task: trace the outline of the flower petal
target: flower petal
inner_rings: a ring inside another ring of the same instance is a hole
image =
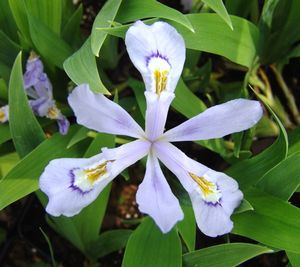
[[[123,145],[119,147],[111,149],[105,148],[102,149],[102,152],[106,160],[111,161],[113,162],[108,166],[109,173],[110,172],[114,176],[118,175],[120,173],[126,168],[147,155],[151,146],[151,143],[145,140],[136,140],[129,143]]]
[[[153,141],[163,134],[166,121],[169,108],[171,103],[175,96],[173,93],[166,92],[162,92],[159,96],[155,93],[146,91],[145,95],[147,103],[146,116],[146,134],[148,139]]]
[[[191,159],[184,153],[176,147],[170,143],[161,141],[158,141],[154,143],[153,147],[160,161],[171,171],[176,175],[187,192],[193,191],[195,187],[194,182],[188,174],[187,170],[188,170],[200,176],[201,176],[210,169],[209,168]]]
[[[73,91],[68,98],[69,103],[73,110],[75,114],[77,119],[77,123],[83,125],[88,128],[93,129],[100,132],[121,135],[125,135],[138,138],[144,137],[144,133],[142,129],[122,107],[112,101],[108,99],[103,95],[94,93],[90,90],[88,84],[83,84],[76,87]]]
[[[70,123],[67,118],[64,115],[60,115],[58,119],[57,118],[57,123],[59,128],[59,132],[63,135],[66,135],[67,134],[69,129]]]
[[[54,216],[64,215],[67,216],[72,216],[79,213],[82,209],[94,201],[105,186],[127,167],[146,155],[150,147],[150,142],[138,140],[113,149],[104,149],[103,153],[87,159],[77,159],[67,158],[52,160],[45,169],[40,178],[40,189],[49,197],[49,202],[46,208],[47,212]]]
[[[3,106],[0,109],[0,123],[4,123],[8,121],[9,119],[9,106],[7,105]]]
[[[263,113],[261,104],[257,101],[242,99],[237,99],[210,108],[176,127],[168,131],[163,135],[165,140],[172,142],[183,141],[205,140],[215,138],[220,138],[229,134],[242,131],[252,127],[259,121]]]
[[[34,85],[39,81],[39,76],[43,73],[44,67],[42,61],[36,56],[32,56],[27,60],[26,67],[26,72],[25,72],[23,77],[24,81],[24,85],[25,89],[26,89],[33,86]]]
[[[154,145],[154,149],[160,159],[178,178],[189,194],[191,199],[198,227],[205,234],[213,237],[227,233],[231,231],[233,224],[230,217],[236,207],[238,207],[243,198],[243,194],[238,188],[237,182],[225,174],[220,172],[217,172],[189,158],[172,144],[165,142],[156,142]]]
[[[67,158],[52,160],[45,169],[40,178],[40,189],[48,196],[49,200],[46,210],[50,215],[57,216],[63,215],[68,216],[72,216],[79,213],[82,209],[88,205],[97,198],[98,195],[103,189],[114,177],[109,177],[101,180],[95,187],[91,187],[90,189],[85,191],[80,189],[80,187],[74,185],[72,171],[78,169],[95,164],[98,162],[103,160],[102,154],[100,154],[88,159],[77,159]]]
[[[158,161],[156,157],[150,154],[147,161],[146,173],[143,182],[139,186],[136,197],[137,202],[139,206],[140,211],[149,215],[153,218],[156,223],[163,233],[169,232],[178,221],[182,220],[184,216],[182,211],[178,199],[174,195],[171,190],[162,172]]]
[[[126,34],[125,41],[128,53],[131,60],[135,66],[140,72],[146,85],[146,90],[154,92],[160,91],[157,87],[158,83],[160,88],[172,92],[174,92],[177,83],[182,71],[185,58],[185,46],[184,41],[180,34],[170,25],[164,22],[157,22],[149,26],[145,24],[141,21],[137,21],[134,25],[130,27]],[[158,76],[155,76],[155,71]]]

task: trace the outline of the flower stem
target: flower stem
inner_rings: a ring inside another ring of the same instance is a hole
[[[287,100],[287,104],[297,124],[300,124],[300,116],[299,111],[297,107],[295,99],[292,93],[288,87],[286,83],[283,78],[282,73],[277,69],[275,65],[272,65],[270,66],[274,74],[279,85]]]

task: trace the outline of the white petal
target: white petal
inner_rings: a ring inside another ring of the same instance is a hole
[[[125,42],[129,56],[135,66],[140,72],[142,75],[148,91],[152,91],[153,85],[152,75],[153,70],[149,67],[152,58],[160,59],[159,62],[155,63],[159,69],[165,69],[164,65],[168,65],[170,67],[168,77],[168,91],[174,92],[177,83],[182,71],[185,58],[185,46],[184,41],[180,34],[176,30],[175,28],[164,22],[157,22],[149,26],[138,20],[134,25],[130,27],[126,34]]]
[[[163,134],[166,121],[169,108],[171,103],[175,96],[173,93],[166,92],[162,92],[159,97],[156,93],[146,91],[145,94],[147,103],[146,118],[146,135],[148,139],[153,141]]]
[[[76,116],[78,124],[84,125],[86,127],[100,132],[113,134],[120,135],[125,135],[138,138],[145,136],[145,135],[142,129],[122,107],[105,97],[104,95],[95,93],[90,90],[88,85],[84,84],[75,88],[68,98],[69,103],[73,110]]]
[[[0,123],[4,123],[8,121],[9,119],[9,106],[7,105],[3,106],[0,109]]]
[[[139,206],[140,211],[149,215],[152,217],[163,233],[169,232],[178,221],[182,220],[184,216],[180,206],[179,202],[172,192],[162,172],[156,157],[149,154],[147,162],[146,173],[143,181],[140,185],[137,192],[136,199]]]
[[[257,101],[242,99],[237,99],[210,108],[176,127],[166,132],[164,135],[165,140],[172,142],[180,141],[184,141],[205,140],[215,138],[220,138],[229,134],[242,131],[252,127],[259,121],[263,113],[261,104]]]

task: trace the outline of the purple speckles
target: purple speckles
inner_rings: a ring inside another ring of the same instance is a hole
[[[73,190],[71,191],[77,191],[81,195],[83,196],[91,192],[94,189],[92,189],[85,191],[83,190],[79,187],[75,185],[75,176],[74,172],[75,170],[79,170],[79,168],[74,168],[72,169],[71,169],[69,173],[71,180],[70,179],[71,184],[70,184],[69,188]]]
[[[160,58],[164,60],[171,66],[170,62],[169,61],[168,57],[167,57],[163,55],[157,50],[156,52],[152,52],[152,54],[151,55],[146,57],[146,66],[148,66],[151,59],[154,58]]]

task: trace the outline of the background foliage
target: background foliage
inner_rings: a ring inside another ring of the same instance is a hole
[[[257,0],[193,1],[192,9],[183,14],[183,6],[177,1],[131,0],[84,1],[75,4],[69,0],[0,0],[0,106],[8,103],[10,107],[10,122],[0,125],[0,220],[0,243],[2,247],[0,262],[4,266],[19,266],[13,258],[38,266],[56,265],[71,266],[121,266],[125,267],[142,266],[160,267],[225,266],[300,266],[300,212],[299,208],[300,162],[299,68],[300,44],[300,0]],[[168,172],[168,179],[180,201],[185,213],[185,219],[167,235],[163,235],[151,220],[138,213],[134,199],[136,189],[142,178],[143,164],[135,166],[127,172],[114,184],[106,189],[94,203],[72,218],[61,217],[55,218],[45,214],[39,203],[44,205],[47,201],[38,188],[38,178],[50,159],[62,157],[89,157],[99,152],[101,147],[111,147],[127,142],[126,139],[96,133],[74,123],[67,136],[60,135],[52,121],[35,117],[29,107],[23,88],[23,75],[25,63],[30,51],[34,50],[41,57],[54,88],[54,95],[63,111],[72,119],[72,112],[66,101],[67,95],[76,84],[88,83],[93,91],[110,95],[142,125],[144,124],[145,103],[141,79],[129,60],[122,40],[128,27],[138,18],[150,23],[161,19],[173,25],[182,35],[186,43],[187,57],[182,77],[176,89],[176,97],[172,105],[168,128],[203,111],[210,106],[240,97],[260,99],[265,108],[264,116],[256,128],[221,139],[197,142],[181,148],[209,166],[224,171],[236,179],[245,195],[245,199],[232,217],[235,225],[232,234],[216,239],[210,239],[197,232],[189,200],[176,180]],[[17,250],[28,246],[24,257]],[[30,252],[29,248],[34,248],[36,252]],[[40,233],[39,226],[45,231]],[[250,259],[265,254],[255,259]]]

